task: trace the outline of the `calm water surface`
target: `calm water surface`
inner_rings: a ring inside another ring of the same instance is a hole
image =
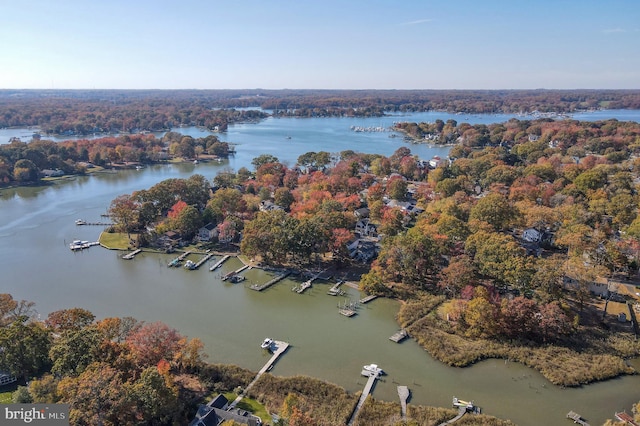
[[[398,310],[397,302],[380,298],[360,308],[357,316],[349,319],[337,314],[337,303],[360,298],[358,290],[348,289],[348,296],[335,298],[327,295],[328,284],[319,283],[302,295],[290,291],[296,281],[284,280],[261,294],[247,288],[252,282],[263,283],[272,276],[260,270],[249,271],[245,282],[238,284],[222,282],[219,276],[240,266],[238,259],[231,259],[218,271],[210,272],[206,263],[198,272],[166,267],[170,255],[141,254],[132,261],[123,261],[117,253],[97,247],[78,253],[71,253],[67,246],[72,239],[97,240],[101,228],[89,226],[77,227],[73,221],[78,218],[96,222],[115,196],[148,187],[164,179],[200,173],[209,179],[224,168],[250,167],[250,160],[261,153],[271,153],[292,164],[299,155],[310,150],[337,152],[347,149],[388,154],[405,145],[400,138],[389,138],[387,133],[355,133],[349,129],[351,125],[377,126],[380,119],[268,119],[261,123],[232,126],[222,140],[238,143],[238,154],[227,163],[215,164],[156,166],[140,170],[78,178],[63,184],[38,188],[0,190],[0,291],[12,293],[15,298],[33,300],[43,318],[52,311],[64,308],[85,307],[101,318],[111,316],[133,316],[144,321],[163,321],[189,336],[203,339],[211,362],[233,363],[257,371],[268,358],[258,345],[266,336],[291,342],[292,347],[273,370],[274,374],[286,376],[301,374],[317,377],[340,385],[353,392],[361,390],[365,382],[359,375],[362,364],[378,363],[389,374],[375,388],[374,397],[395,402],[397,384],[409,385],[413,395],[412,403],[449,407],[452,396],[475,400],[487,413],[512,420],[520,425],[566,424],[565,414],[570,410],[578,411],[593,424],[601,424],[616,411],[630,408],[640,397],[640,376],[626,377],[575,389],[556,388],[531,369],[501,360],[488,360],[466,369],[449,368],[431,358],[412,339],[396,345],[387,339],[398,329],[394,317]],[[425,145],[409,145],[413,152],[428,160],[435,154],[446,155],[446,148],[432,149]]]

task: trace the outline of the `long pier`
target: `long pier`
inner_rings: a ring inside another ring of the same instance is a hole
[[[192,269],[198,269],[198,268],[212,257],[215,255],[211,253],[210,253],[206,255],[196,263],[194,265]]]
[[[226,261],[232,256],[229,255],[225,255],[213,265],[208,269],[211,271],[213,271],[221,266]]]
[[[122,256],[122,259],[129,260],[133,259],[133,258],[143,250],[139,249],[136,249],[136,250],[128,254]]]
[[[244,397],[244,396],[248,391],[258,380],[263,374],[271,369],[280,356],[284,354],[290,346],[288,342],[280,341],[274,341],[271,348],[274,348],[272,357],[266,363],[257,374],[253,380],[233,402],[229,406],[230,409],[235,407]]]
[[[371,392],[376,381],[379,377],[380,374],[371,372],[358,402],[347,424],[348,426],[352,426],[354,423],[358,413],[364,404],[364,403]]]
[[[266,283],[259,285],[254,284],[249,287],[253,290],[260,291],[261,291],[273,285],[282,280],[291,274],[291,272],[290,271],[286,271],[272,279]]]

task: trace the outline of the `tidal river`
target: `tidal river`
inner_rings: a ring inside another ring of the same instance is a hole
[[[321,150],[336,152],[348,149],[388,155],[404,144],[401,138],[390,138],[388,132],[355,133],[349,127],[389,125],[379,119],[286,119],[232,126],[222,140],[237,143],[237,155],[227,163],[215,164],[156,166],[140,170],[84,177],[50,187],[7,189],[0,190],[0,292],[10,292],[15,298],[34,301],[42,317],[55,310],[74,307],[86,308],[101,318],[111,316],[132,316],[145,321],[163,321],[186,335],[203,339],[211,362],[233,363],[257,371],[268,358],[258,345],[266,337],[287,341],[293,346],[271,371],[278,376],[308,375],[338,384],[353,392],[361,390],[365,382],[359,375],[362,364],[379,364],[389,374],[375,388],[373,397],[390,401],[397,400],[396,385],[405,384],[413,391],[411,403],[450,407],[452,396],[473,400],[488,414],[510,419],[519,425],[566,424],[565,414],[571,410],[578,412],[593,425],[602,423],[616,411],[627,410],[640,399],[640,376],[625,377],[576,389],[563,389],[553,386],[534,370],[502,360],[489,360],[465,369],[450,368],[433,359],[410,339],[397,345],[387,339],[398,329],[394,317],[398,310],[397,301],[378,299],[360,307],[356,316],[347,318],[338,314],[337,305],[361,297],[357,290],[347,288],[348,294],[338,297],[327,296],[328,284],[318,283],[302,295],[291,291],[296,281],[285,280],[263,292],[251,291],[248,285],[266,282],[270,276],[263,271],[250,270],[244,283],[235,284],[221,281],[221,275],[242,266],[237,259],[231,259],[215,272],[208,271],[209,262],[197,271],[166,267],[171,255],[140,254],[132,261],[122,260],[118,253],[96,247],[80,252],[71,252],[67,244],[74,239],[96,241],[101,230],[100,226],[75,226],[75,219],[98,221],[116,196],[148,187],[164,179],[200,173],[208,178],[227,168],[251,167],[250,160],[261,153],[270,153],[291,164],[304,152]],[[427,160],[434,155],[446,156],[447,148],[430,148],[425,145],[407,145],[414,153]],[[197,128],[184,131],[198,133]]]

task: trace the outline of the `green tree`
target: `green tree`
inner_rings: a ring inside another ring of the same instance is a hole
[[[31,161],[26,159],[21,159],[15,162],[13,173],[14,179],[18,182],[30,182],[38,180],[38,169],[36,165]]]
[[[50,333],[41,323],[29,321],[28,317],[22,316],[15,319],[12,323],[0,328],[0,348],[4,348],[0,352],[0,370],[7,371],[18,377],[27,378],[34,374],[49,362],[48,354],[51,343]]]
[[[122,232],[126,232],[130,238],[130,233],[136,228],[138,220],[137,202],[129,195],[120,195],[111,202],[108,212],[112,221],[116,224],[115,226]]]
[[[194,236],[202,225],[202,217],[198,210],[193,205],[188,205],[180,211],[175,221],[176,228],[182,235],[186,237],[190,237]]]
[[[489,223],[497,231],[508,228],[512,224],[519,214],[516,208],[510,204],[508,200],[503,196],[497,193],[491,193],[486,196],[479,199],[477,203],[473,206],[470,212],[470,219],[477,219]]]
[[[61,334],[54,342],[49,352],[49,355],[53,363],[51,371],[58,376],[76,376],[80,374],[92,363],[97,360],[99,352],[99,346],[102,340],[100,332],[94,327],[86,327],[78,329],[68,329]]]
[[[277,163],[279,162],[278,158],[270,154],[263,154],[259,156],[254,158],[251,162],[255,169],[256,170],[261,169],[259,168],[265,164],[272,163]]]
[[[170,382],[169,377],[161,375],[156,366],[152,366],[145,369],[138,380],[130,387],[130,397],[136,410],[136,414],[139,424],[155,425],[158,424],[173,424],[179,412],[178,395],[177,389]]]

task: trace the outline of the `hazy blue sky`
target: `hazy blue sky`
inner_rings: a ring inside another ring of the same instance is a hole
[[[429,89],[640,88],[640,0],[281,0],[0,0],[0,88],[116,88],[201,89],[244,88]]]

